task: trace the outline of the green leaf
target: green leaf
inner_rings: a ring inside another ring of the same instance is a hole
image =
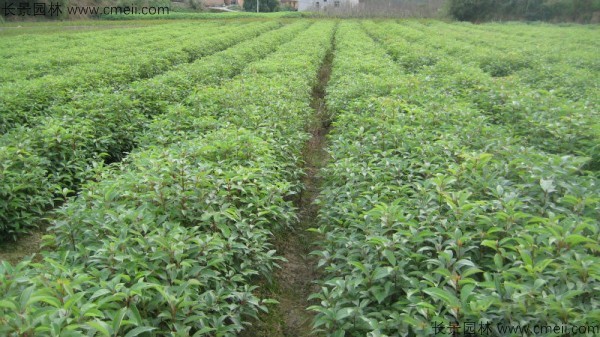
[[[366,274],[368,273],[366,267],[361,263],[357,261],[351,261],[347,262],[351,265],[352,265],[362,271],[362,273]]]
[[[145,332],[150,332],[156,329],[157,328],[149,327],[136,327],[128,332],[125,336],[126,337],[134,337],[139,335]]]
[[[455,269],[459,269],[465,266],[469,267],[476,268],[475,264],[470,260],[468,259],[461,259],[455,263]]]
[[[82,299],[85,295],[84,291],[71,296],[65,303],[63,307],[65,310],[69,310]]]
[[[503,268],[503,259],[501,255],[499,254],[495,254],[494,259],[495,267],[499,270]]]
[[[553,259],[545,259],[541,261],[536,263],[535,268],[537,272],[542,272],[546,269],[548,265],[554,261]]]
[[[131,303],[129,307],[129,315],[130,319],[132,319],[136,325],[140,326],[143,324],[143,320],[142,319],[138,309],[135,303]]]
[[[461,277],[464,279],[467,278],[472,275],[475,274],[483,272],[484,271],[478,268],[469,268],[467,269],[461,273]]]
[[[578,234],[572,234],[568,236],[567,236],[565,240],[566,243],[570,246],[575,246],[582,243],[595,243],[595,241],[591,239]]]
[[[30,298],[35,288],[35,286],[31,286],[27,288],[21,293],[20,300],[20,308],[23,309],[27,308],[29,301],[30,303]]]
[[[529,251],[528,251],[521,249],[519,251],[522,261],[528,266],[532,266],[533,264],[533,262],[530,254]]]
[[[542,279],[536,279],[534,283],[533,288],[537,290],[541,288],[543,285],[547,284],[547,281]]]
[[[448,306],[452,308],[459,307],[460,307],[460,303],[457,297],[453,294],[448,291],[438,288],[429,288],[422,291],[434,298],[443,302]]]
[[[231,235],[231,230],[227,224],[223,223],[218,223],[217,226],[220,230],[223,235],[224,238],[229,238]]]
[[[417,319],[405,314],[403,314],[402,317],[402,322],[413,327],[418,328],[423,323],[418,320]]]
[[[379,267],[374,270],[372,279],[375,280],[377,280],[388,276],[393,272],[393,268],[389,267]]]
[[[112,330],[114,333],[118,333],[121,327],[122,322],[124,317],[127,312],[128,309],[125,307],[123,307],[114,315],[112,325]]]
[[[380,286],[375,286],[377,287],[372,287],[370,290],[374,296],[377,301],[381,304],[385,299],[387,297],[388,293],[385,288],[384,288]]]
[[[101,296],[108,294],[112,293],[111,292],[110,290],[103,288],[98,290],[90,297],[90,301],[95,299]]]
[[[388,261],[392,266],[396,266],[397,262],[396,258],[393,252],[387,249],[383,251],[383,255]]]
[[[491,240],[483,240],[481,243],[482,246],[485,246],[490,248],[496,251],[498,247],[497,246],[497,241]]]
[[[554,180],[550,179],[546,180],[544,179],[540,179],[540,185],[543,191],[548,194],[549,193],[556,191],[554,184]]]
[[[15,302],[8,300],[0,300],[0,308],[6,308],[11,310],[12,311],[16,312],[17,310],[17,306]]]
[[[95,329],[102,334],[102,335],[107,337],[111,337],[110,329],[109,325],[104,322],[97,320],[87,323],[90,327]]]
[[[354,312],[354,308],[343,308],[337,311],[336,310],[335,319],[338,321],[340,321],[350,316]]]
[[[463,306],[467,306],[469,302],[469,298],[471,294],[475,288],[475,285],[473,284],[467,284],[462,287],[460,295],[460,300]]]
[[[31,303],[38,302],[43,302],[52,306],[56,308],[60,308],[63,306],[62,305],[59,299],[55,297],[51,296],[33,296],[30,301]]]

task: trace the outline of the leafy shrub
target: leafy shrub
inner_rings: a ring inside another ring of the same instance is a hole
[[[0,146],[0,157],[2,164],[0,174],[0,229],[5,235],[14,239],[20,234],[25,233],[29,227],[34,226],[38,220],[53,203],[53,192],[55,188],[48,178],[46,168],[48,164],[47,160],[30,152],[30,143],[24,142],[10,147]]]

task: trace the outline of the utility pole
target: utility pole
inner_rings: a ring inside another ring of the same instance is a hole
[[[257,7],[256,12],[259,13],[259,0],[257,0]]]

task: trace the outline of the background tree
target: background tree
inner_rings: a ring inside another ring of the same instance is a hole
[[[451,0],[449,7],[449,13],[455,18],[459,20],[466,21],[478,21],[486,19],[490,16],[493,12],[494,1],[490,0]]]
[[[274,12],[279,11],[280,4],[279,0],[259,0],[259,6],[260,4],[259,11],[262,12]],[[245,0],[243,6],[244,10],[247,11],[252,12],[256,12],[256,0]]]

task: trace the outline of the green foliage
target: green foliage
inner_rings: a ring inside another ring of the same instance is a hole
[[[470,25],[423,21],[344,21],[317,21],[236,23],[230,32],[217,23],[203,23],[206,35],[225,30],[211,39],[190,31],[165,62],[162,55],[120,78],[93,84],[102,74],[70,84],[67,80],[87,67],[82,58],[64,59],[57,53],[33,63],[49,71],[18,69],[29,81],[6,75],[1,90],[47,89],[29,98],[2,96],[8,123],[0,140],[0,230],[11,239],[50,214],[53,224],[43,243],[49,248],[35,263],[30,258],[16,265],[0,263],[0,336],[235,336],[272,302],[255,285],[269,280],[280,259],[271,242],[274,231],[294,225],[297,215],[291,200],[302,190],[302,151],[309,136],[307,124],[313,111],[310,104],[319,69],[335,35],[333,69],[325,101],[334,120],[328,143],[331,161],[323,171],[317,232],[323,236],[314,252],[322,272],[310,309],[316,313],[315,330],[330,336],[409,336],[434,334],[431,322],[505,322],[517,324],[572,325],[594,324],[598,314],[600,216],[598,90],[600,65],[595,51],[596,28],[509,24]],[[12,41],[2,55],[15,60],[27,54]],[[76,46],[97,33],[73,37]],[[44,85],[55,84],[62,90],[55,96]],[[59,202],[64,206],[51,214],[45,212]],[[58,46],[77,49],[65,38]],[[120,35],[115,43],[132,40]]]
[[[554,136],[531,134],[527,140],[516,136],[524,115],[498,124],[472,101],[473,92],[496,80],[480,68],[479,62],[469,63],[469,54],[462,55],[446,38],[418,32],[428,30],[427,26],[414,23],[363,22],[361,27],[355,22],[341,23],[337,37],[333,71],[327,98],[329,108],[336,116],[330,138],[331,162],[323,172],[324,185],[320,198],[320,226],[314,229],[325,237],[315,252],[323,275],[319,283],[321,289],[310,297],[316,301],[310,309],[316,312],[315,328],[330,336],[409,336],[434,334],[432,320],[448,327],[451,322],[507,322],[522,325],[594,324],[599,303],[592,299],[600,269],[591,266],[597,258],[600,227],[599,190],[597,175],[584,169],[589,159],[571,154],[573,148],[552,146],[554,154],[545,151],[542,142],[553,141]],[[424,50],[438,61],[415,65],[413,52],[421,54]],[[525,89],[504,85],[506,91]],[[446,24],[435,24],[430,30],[435,31]],[[564,124],[571,135],[578,132]],[[375,43],[365,31],[381,43]]]
[[[39,163],[34,176],[15,173],[0,176],[0,183],[6,186],[23,186],[19,188],[6,189],[6,196],[11,200],[4,205],[0,231],[17,235],[38,223],[46,207],[54,203],[54,198],[65,197],[63,190],[76,190],[79,185],[94,176],[94,169],[99,163],[120,161],[136,144],[136,137],[140,134],[151,116],[161,114],[168,103],[178,101],[188,95],[192,82],[216,83],[224,77],[232,77],[248,62],[273,50],[280,42],[290,38],[294,32],[306,25],[299,23],[267,36],[239,44],[232,48],[207,57],[184,68],[177,68],[150,79],[135,82],[117,92],[108,89],[82,94],[66,104],[55,104],[47,110],[49,116],[31,117],[29,128],[22,126],[3,135],[0,139],[0,143],[7,148],[22,147],[28,159]],[[229,40],[224,35],[210,47],[215,51],[221,50],[247,36],[254,36],[280,26],[272,22],[256,25],[242,34],[231,35]],[[194,59],[209,51],[183,47],[190,53],[198,52]],[[222,63],[223,58],[229,58],[233,61],[226,65]],[[184,73],[188,82],[180,81]],[[46,181],[52,184],[53,188],[48,188]],[[39,181],[32,181],[33,176]],[[24,186],[34,185],[29,189]],[[20,163],[19,168],[26,164]]]
[[[11,146],[0,146],[0,175],[2,182],[0,189],[0,231],[8,238],[14,239],[19,234],[24,232],[30,227],[35,226],[36,222],[53,203],[53,195],[54,187],[48,178],[46,168],[49,163],[44,159],[29,152],[29,145],[25,142]]]
[[[592,158],[586,168],[598,169],[599,157],[597,144],[599,136],[597,118],[598,114],[596,97],[598,70],[598,61],[585,49],[574,45],[588,45],[595,38],[588,29],[574,29],[563,43],[573,46],[572,53],[559,53],[552,47],[543,47],[546,43],[531,47],[525,41],[533,37],[522,37],[514,41],[503,38],[504,34],[514,36],[519,26],[498,26],[478,29],[478,37],[471,37],[472,27],[457,28],[456,32],[445,30],[445,36],[427,34],[444,29],[442,24],[425,25],[406,23],[401,26],[385,25],[386,29],[395,34],[402,34],[400,39],[373,24],[365,22],[372,34],[385,43],[386,49],[402,67],[404,71],[412,73],[421,72],[427,73],[431,82],[431,88],[450,95],[486,115],[495,123],[510,125],[510,130],[525,143],[552,153],[564,153]],[[551,27],[536,29],[539,39],[546,34],[548,43],[560,32],[551,33]],[[421,62],[417,68],[412,61],[416,60],[437,60],[434,62]],[[501,27],[502,36],[498,36],[493,29]],[[462,43],[448,43],[448,39],[455,39]],[[455,71],[453,76],[444,74]]]
[[[496,5],[496,2],[489,0],[449,0],[449,13],[455,18],[462,21],[476,21],[483,20],[489,17],[493,10]]]
[[[223,29],[219,24],[209,23],[205,29],[193,29],[194,25],[184,24],[168,32],[156,26],[133,31],[126,29],[108,34],[100,32],[82,34],[73,41],[70,36],[57,37],[59,43],[53,44],[44,43],[45,35],[31,39],[25,45],[21,38],[8,38],[6,52],[8,57],[5,63],[7,81],[0,88],[0,132],[5,133],[15,126],[22,124],[30,124],[34,117],[48,115],[50,108],[76,100],[81,100],[81,96],[92,90],[108,90],[117,91],[132,81],[152,77],[168,70],[176,65],[186,63],[222,50],[257,34],[265,25],[248,29],[245,35],[237,31],[237,23]],[[48,49],[50,53],[39,59],[25,56],[38,44],[42,44],[42,52]],[[70,48],[81,42],[86,47],[77,47],[70,50],[76,57],[65,57],[65,48]],[[105,50],[108,44],[113,48],[108,54]],[[11,70],[11,65],[15,65],[16,71]],[[170,47],[163,47],[167,41]]]
[[[317,72],[330,44],[334,23],[325,22],[312,25],[302,22],[260,40],[250,41],[247,45],[277,52],[251,64],[237,76],[218,85],[214,81],[162,115],[156,113],[150,127],[153,137],[141,138],[141,148],[133,151],[122,163],[101,170],[95,180],[87,183],[77,197],[71,197],[57,213],[45,242],[53,251],[44,253],[42,263],[23,262],[16,266],[0,264],[0,333],[8,336],[34,333],[41,336],[65,335],[174,336],[234,336],[273,300],[257,297],[255,282],[258,278],[270,278],[279,258],[269,242],[273,230],[286,228],[297,221],[290,197],[300,190],[302,144],[308,137],[305,131],[310,112],[310,94]],[[257,48],[240,48],[238,52],[256,58]],[[174,117],[179,123],[178,133],[170,123]],[[293,34],[304,29],[295,39],[283,44]]]

